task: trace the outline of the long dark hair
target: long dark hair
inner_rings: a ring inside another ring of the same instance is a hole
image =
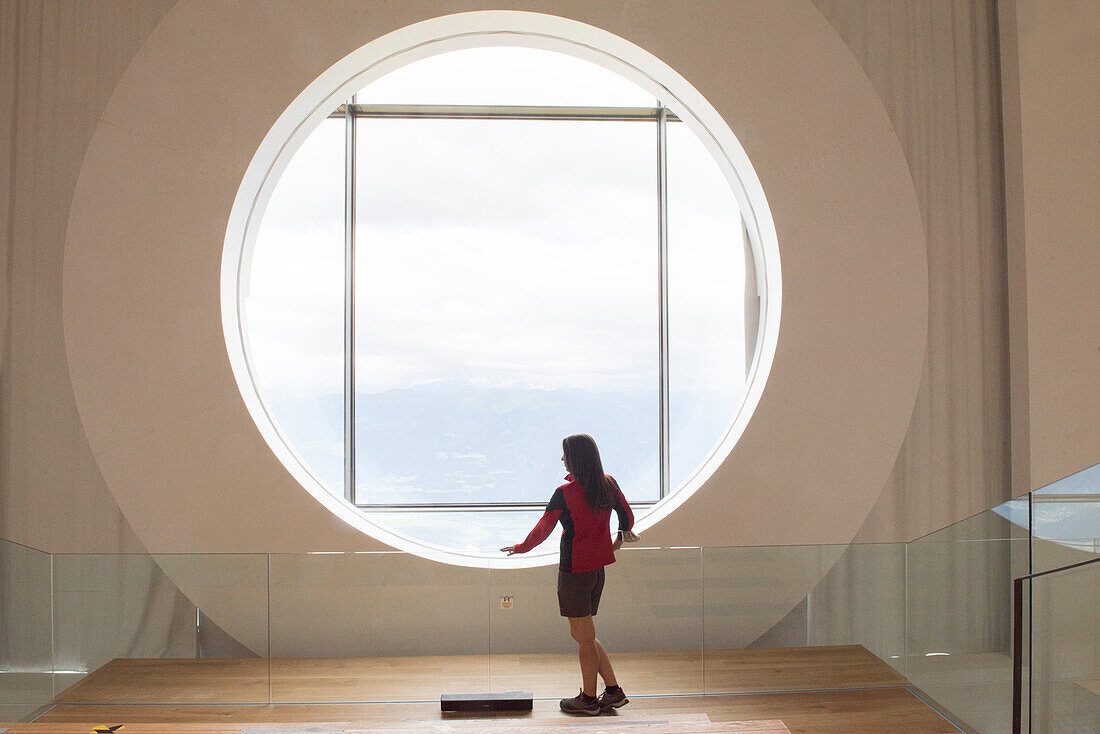
[[[563,450],[566,466],[577,482],[584,488],[586,502],[592,510],[599,511],[613,507],[613,488],[612,481],[604,472],[598,448],[593,438],[586,434],[577,434],[563,438]]]

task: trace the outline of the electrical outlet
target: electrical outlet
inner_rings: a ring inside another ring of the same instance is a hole
[[[500,599],[500,610],[512,610],[514,606],[514,596],[501,596]]]

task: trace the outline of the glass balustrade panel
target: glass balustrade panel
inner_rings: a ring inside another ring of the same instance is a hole
[[[579,683],[575,644],[556,606],[556,565],[516,570],[503,558],[488,569],[450,566],[399,552],[231,555],[45,554],[0,540],[0,620],[0,711],[9,719],[24,716],[54,696],[61,703],[154,703],[170,697],[184,703],[348,702],[434,700],[444,693],[526,690],[538,697],[568,696]],[[904,685],[903,674],[949,716],[979,731],[1007,731],[1011,709],[1011,579],[1028,574],[1030,560],[1041,566],[1096,557],[1089,546],[1092,477],[1086,472],[1025,499],[1013,501],[906,544],[705,548],[623,548],[609,572],[596,627],[621,679],[637,696]],[[1025,696],[1039,731],[1092,731],[1098,668],[1097,568],[1090,566],[1037,579],[1026,607]],[[834,681],[837,653],[862,657],[853,668],[862,680]],[[810,658],[830,647],[831,663],[814,667]],[[152,685],[121,685],[135,671]],[[1064,523],[1076,512],[1086,519],[1071,527]],[[1029,518],[1035,522],[1037,537],[1028,537]]]
[[[901,543],[878,544],[853,544],[846,547],[833,565],[817,583],[807,597],[806,614],[809,620],[808,646],[859,646],[904,676],[905,668],[905,545]],[[876,665],[879,681],[895,681],[894,675]]]
[[[1100,604],[1100,562],[1063,571],[1033,579],[1032,586],[1030,639],[1031,643],[1031,734],[1081,734],[1100,731]]]
[[[19,721],[47,703],[52,696],[52,681],[50,555],[15,543],[0,540],[0,721]]]
[[[267,563],[265,555],[218,554],[157,555],[63,554],[54,556],[54,634],[57,702],[72,704],[139,704],[171,702],[185,704],[266,703],[268,699],[266,649]]]
[[[886,605],[898,599],[898,548],[888,546],[856,553],[840,545],[708,548],[703,550],[705,647],[704,656],[706,693],[816,689],[899,684],[900,674],[870,651],[868,646],[888,652],[899,650],[896,611],[870,610],[875,603]],[[826,618],[829,609],[854,612],[860,608],[868,610],[848,627],[835,624]],[[857,588],[845,588],[846,579],[854,575]],[[838,679],[838,668],[848,671]]]
[[[1034,527],[1032,546],[1032,571],[1036,573],[1068,565],[1100,556],[1100,464],[1067,477],[1032,493],[1032,519]]]
[[[1008,731],[1011,725],[1012,669],[1011,641],[1012,623],[1012,579],[1027,573],[1027,530],[1009,519],[1011,507],[1002,512],[987,511],[911,542],[907,547],[907,652],[906,677],[943,710],[959,721],[981,732]]]
[[[482,693],[488,690],[488,614],[489,570],[448,565],[400,552],[271,554],[271,694],[274,703],[323,703],[438,700],[442,693]]]

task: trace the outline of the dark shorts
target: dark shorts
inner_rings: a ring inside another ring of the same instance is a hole
[[[564,617],[583,617],[596,615],[603,589],[605,576],[604,568],[598,570],[583,572],[567,572],[559,570],[557,588],[560,614]]]

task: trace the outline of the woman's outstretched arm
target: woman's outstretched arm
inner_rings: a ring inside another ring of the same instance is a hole
[[[518,553],[526,553],[544,541],[551,533],[565,507],[564,493],[559,487],[555,492],[547,506],[543,515],[522,543],[501,548],[502,552],[511,555]]]

